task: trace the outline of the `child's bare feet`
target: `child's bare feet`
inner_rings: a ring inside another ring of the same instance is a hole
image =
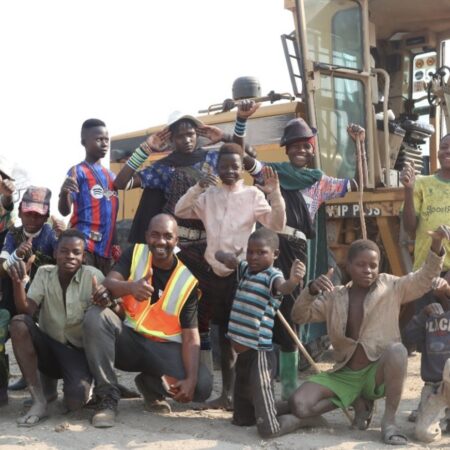
[[[365,399],[362,397],[358,397],[353,404],[354,410],[354,418],[352,426],[360,430],[366,430],[369,426],[371,422],[373,416],[374,408],[374,401]]]
[[[220,409],[228,411],[232,411],[233,409],[233,403],[231,398],[225,395],[221,395],[221,396],[217,398],[203,403],[199,408],[200,409]]]
[[[48,417],[47,406],[46,402],[39,401],[35,401],[29,410],[26,414],[17,419],[17,423],[19,427],[32,427],[36,425],[46,418]]]

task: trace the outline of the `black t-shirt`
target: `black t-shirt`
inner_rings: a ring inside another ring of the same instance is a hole
[[[194,289],[185,303],[180,313],[180,323],[182,328],[196,328],[198,325],[197,311],[198,305],[198,290]],[[165,270],[152,266],[153,272],[151,283],[154,289],[151,300],[151,304],[156,303],[160,297],[171,275],[177,264],[177,260],[175,258],[173,268]],[[127,281],[130,275],[130,271],[134,246],[131,246],[124,251],[119,260],[114,266],[112,270],[120,273]]]

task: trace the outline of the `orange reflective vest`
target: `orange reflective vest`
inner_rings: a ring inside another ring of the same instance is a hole
[[[192,292],[196,288],[198,281],[184,264],[177,259],[177,264],[170,277],[160,298],[153,305],[150,298],[143,301],[138,301],[131,295],[123,297],[123,305],[125,312],[125,324],[131,327],[141,334],[151,339],[164,341],[181,342],[181,327],[179,316],[184,305]],[[152,266],[152,255],[146,244],[135,244],[133,254],[129,279],[135,281],[144,277]]]

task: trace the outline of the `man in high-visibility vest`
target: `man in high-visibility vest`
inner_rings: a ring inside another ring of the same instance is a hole
[[[199,362],[200,344],[197,319],[197,308],[199,297],[196,279],[185,265],[179,261],[173,252],[178,240],[176,219],[166,214],[160,214],[151,219],[146,235],[147,244],[136,244],[125,251],[104,282],[104,300],[100,301],[86,313],[84,321],[84,337],[86,353],[89,365],[96,382],[95,393],[99,400],[99,407],[92,420],[93,425],[100,428],[114,426],[118,401],[120,397],[114,367],[127,371],[141,372],[134,380],[144,399],[146,409],[162,412],[170,412],[170,405],[165,401],[165,397],[171,397],[178,402],[205,401],[212,391],[212,376],[206,367]],[[111,301],[109,297],[122,298],[122,302]]]

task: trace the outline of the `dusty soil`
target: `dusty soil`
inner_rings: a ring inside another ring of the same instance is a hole
[[[95,449],[99,450],[122,449],[260,449],[370,449],[393,448],[383,445],[380,439],[380,418],[384,408],[384,401],[377,401],[376,414],[368,431],[350,430],[346,417],[339,411],[329,413],[325,416],[330,424],[327,428],[302,430],[296,433],[271,440],[263,440],[258,436],[255,427],[236,427],[231,424],[231,413],[219,411],[196,411],[182,405],[174,404],[172,415],[160,415],[144,411],[141,399],[121,401],[117,424],[114,428],[101,430],[93,428],[90,424],[91,411],[87,410],[65,415],[60,414],[61,404],[57,401],[51,405],[51,417],[35,427],[27,429],[18,428],[15,421],[22,408],[22,402],[29,396],[26,391],[10,394],[9,406],[0,409],[0,449],[10,450],[27,448],[39,450],[56,449]],[[416,405],[422,384],[419,374],[420,364],[420,356],[416,355],[409,358],[408,380],[398,415],[398,423],[410,439],[409,447],[424,448],[450,448],[450,436],[446,434],[440,442],[426,447],[414,441],[412,424],[407,421],[408,414]],[[120,381],[130,387],[134,387],[134,374],[120,373]],[[13,359],[11,369],[12,376],[18,376],[19,370]],[[219,391],[219,372],[215,372],[215,392]],[[330,367],[330,363],[324,362],[319,365],[324,370]],[[279,396],[279,384],[275,387]],[[7,351],[12,356],[11,348]]]

